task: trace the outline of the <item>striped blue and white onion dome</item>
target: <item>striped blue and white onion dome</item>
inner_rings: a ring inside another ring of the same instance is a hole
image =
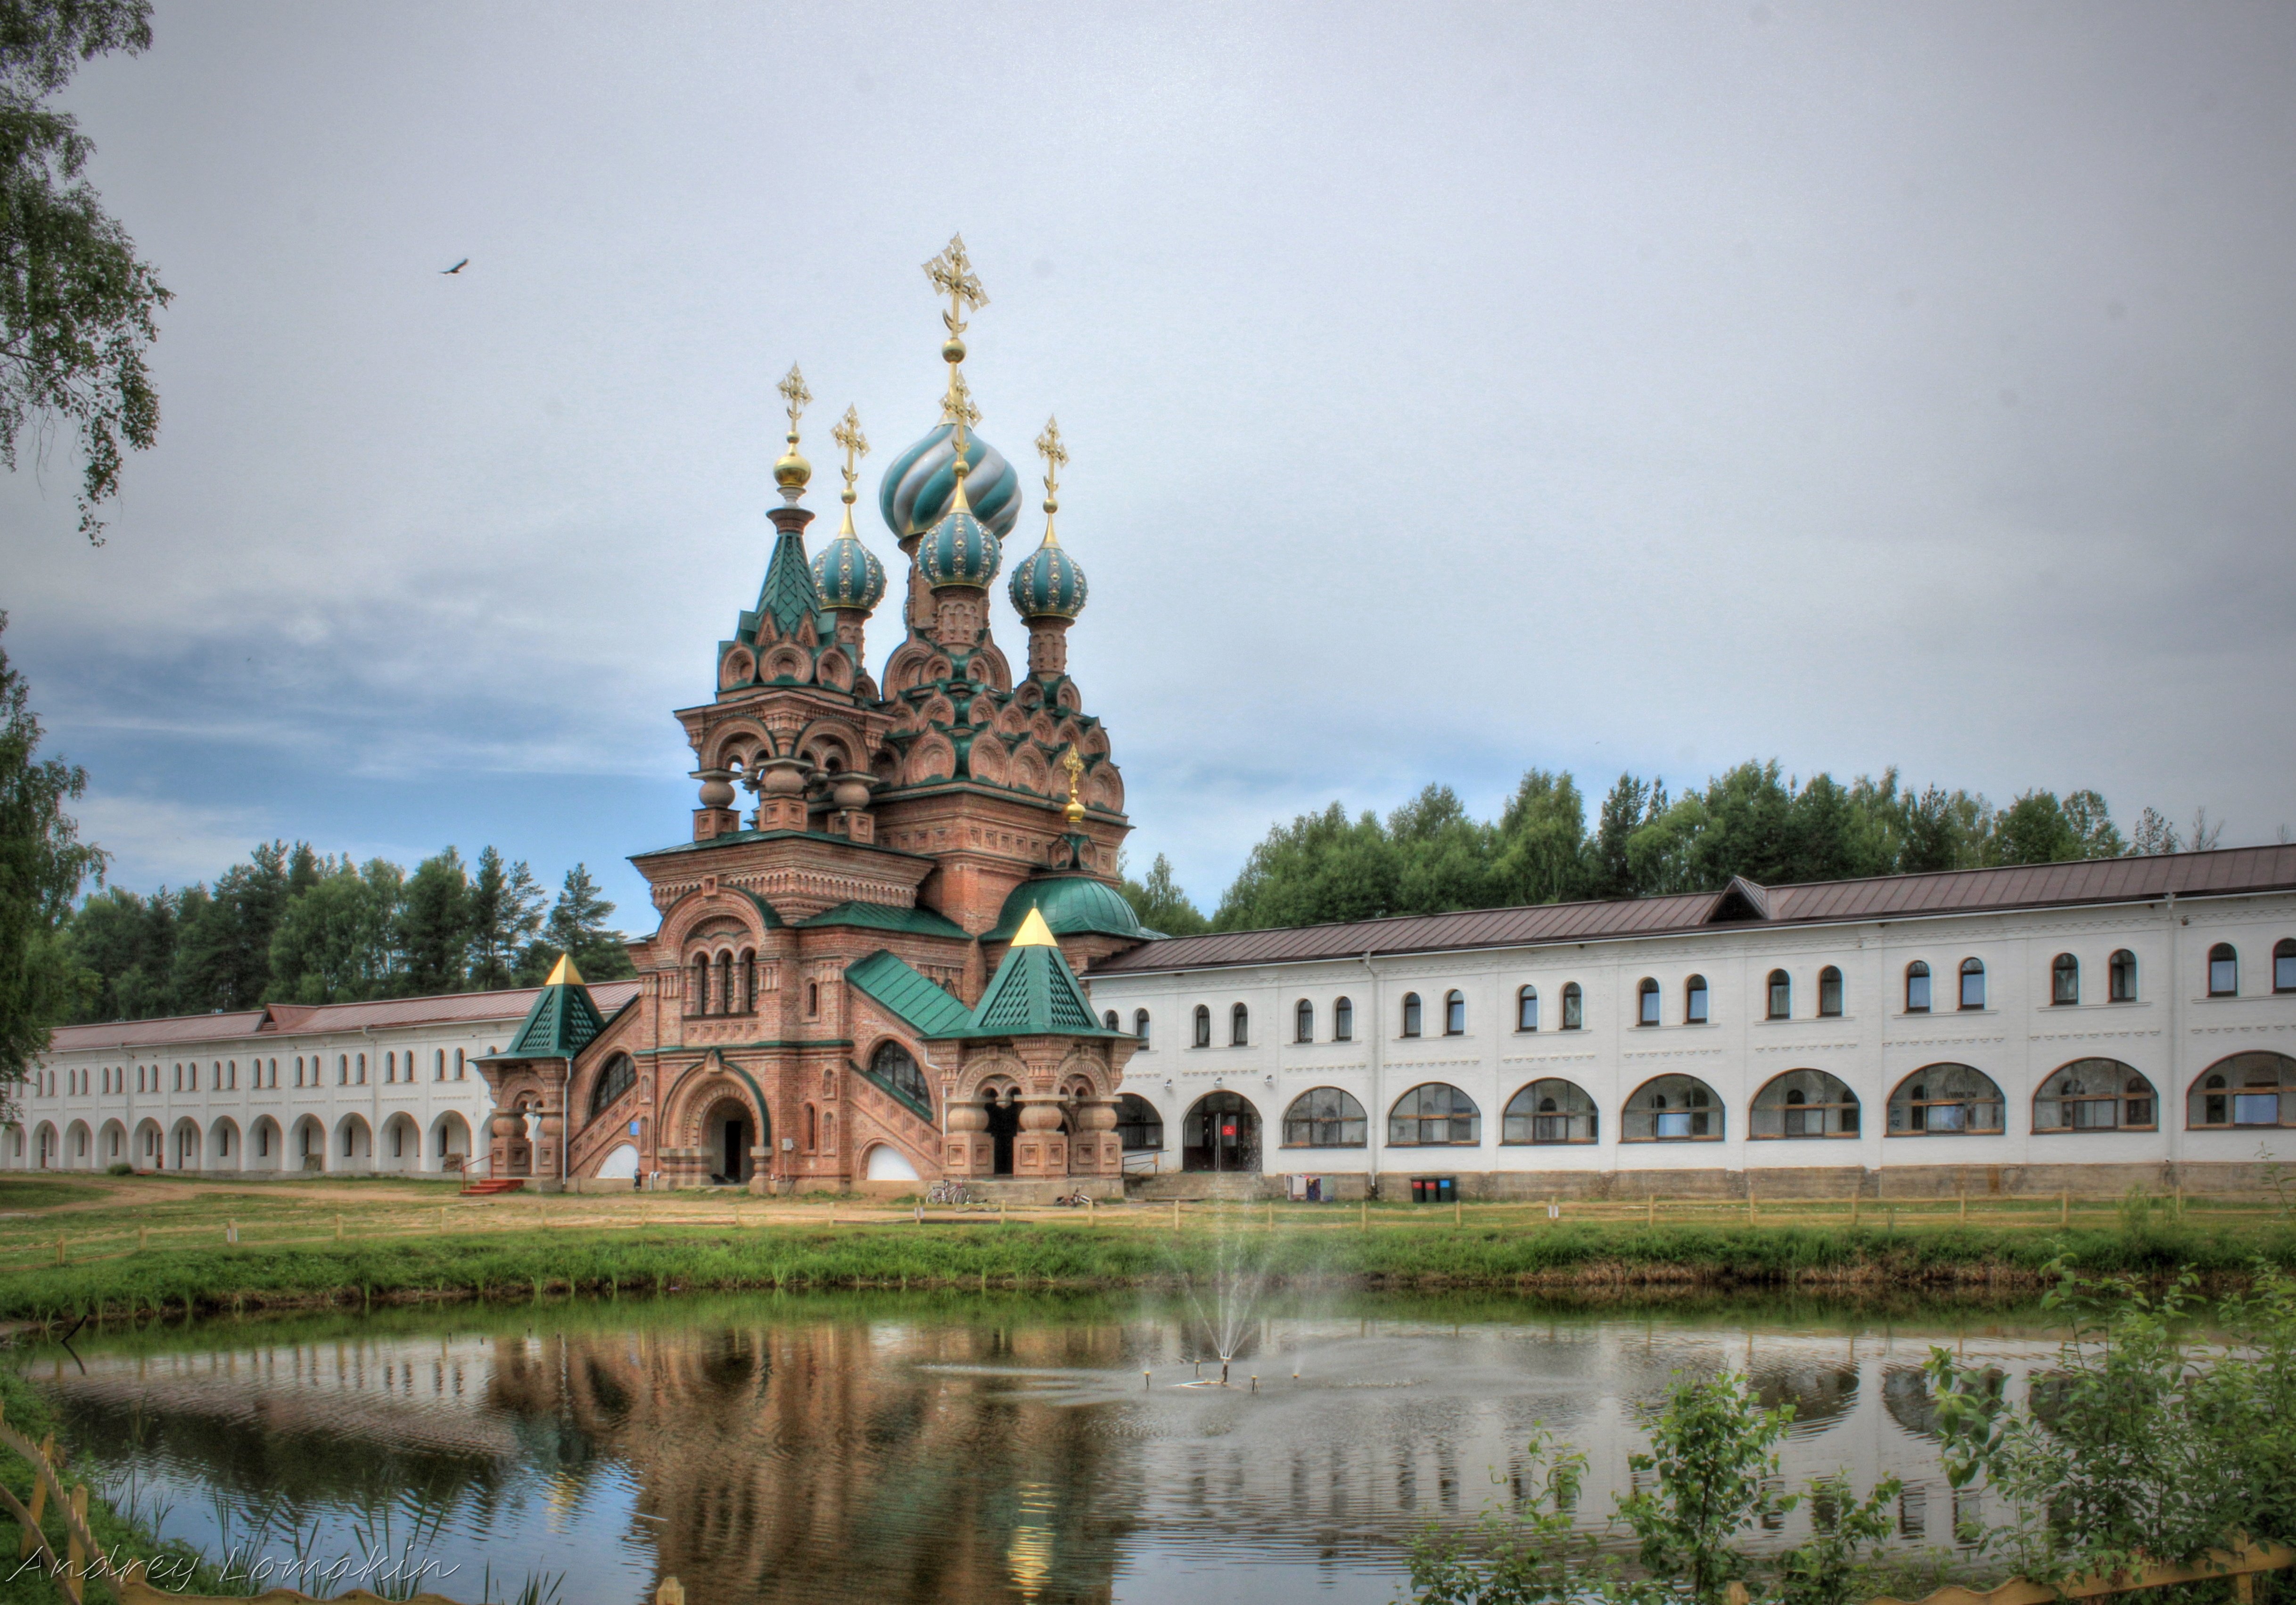
[[[872,611],[884,597],[887,587],[886,571],[880,561],[849,531],[841,532],[813,559],[811,570],[824,608]]]
[[[955,481],[951,424],[943,423],[895,459],[881,482],[881,514],[898,540],[925,534],[945,517],[952,502]],[[1021,511],[1019,478],[1008,461],[977,434],[968,432],[966,495],[975,520],[999,539],[1010,535]]]
[[[1008,593],[1015,609],[1024,620],[1046,617],[1077,618],[1086,605],[1087,589],[1085,573],[1055,539],[1049,539],[1015,567],[1009,580]]]

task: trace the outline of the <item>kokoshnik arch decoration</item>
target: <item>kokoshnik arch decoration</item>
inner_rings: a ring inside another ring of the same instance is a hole
[[[1069,453],[1054,422],[1035,441],[1045,464],[1042,542],[1010,572],[1006,592],[1029,634],[1025,671],[1018,675],[990,630],[988,595],[1021,512],[1019,474],[977,432],[982,416],[964,374],[968,324],[988,300],[959,237],[924,268],[944,309],[946,377],[937,424],[890,464],[877,502],[906,568],[898,636],[878,677],[867,663],[866,627],[889,592],[888,569],[854,527],[860,461],[871,449],[854,408],[832,431],[842,457],[840,531],[808,558],[800,422],[813,394],[794,366],[778,387],[789,418],[769,556],[758,597],[717,648],[711,696],[676,714],[695,756],[699,794],[689,841],[634,855],[651,886],[660,928],[632,946],[638,995],[603,1017],[571,966],[562,962],[508,1047],[480,1063],[495,1098],[488,1153],[494,1174],[529,1176],[540,1186],[602,1176],[786,1189],[950,1177],[1089,1178],[1112,1185],[1121,1172],[1118,1089],[1136,1039],[1095,1017],[1075,971],[1148,938],[1118,889],[1118,852],[1130,827],[1107,735],[1067,671],[1066,636],[1086,603],[1086,575],[1054,533],[1059,473]]]

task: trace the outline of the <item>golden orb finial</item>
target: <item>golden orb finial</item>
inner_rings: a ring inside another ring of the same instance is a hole
[[[1086,766],[1073,743],[1062,763],[1069,776],[1069,799],[1063,810],[1064,816],[1072,829],[1083,823],[1087,811],[1079,795],[1079,783]]]
[[[774,477],[786,501],[795,503],[809,482],[811,465],[798,449],[800,417],[804,408],[813,399],[795,362],[776,388],[785,400],[789,421],[785,454],[774,465]]]

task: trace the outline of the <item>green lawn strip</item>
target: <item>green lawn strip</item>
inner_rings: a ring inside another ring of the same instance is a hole
[[[1152,1286],[1215,1271],[1223,1240],[1264,1241],[1267,1269],[1279,1280],[1311,1284],[1507,1287],[1552,1281],[1678,1281],[1788,1286],[1799,1282],[1948,1283],[1998,1278],[2035,1282],[2062,1253],[2093,1272],[2240,1274],[2259,1259],[2296,1265],[2296,1232],[2284,1226],[2207,1229],[2168,1221],[2142,1230],[1764,1226],[1542,1224],[1514,1230],[1374,1219],[1371,1230],[1268,1230],[1240,1214],[1220,1229],[1196,1223],[1177,1234],[1137,1224],[813,1225],[643,1225],[606,1230],[510,1230],[279,1246],[164,1247],[93,1262],[20,1271],[0,1281],[0,1318],[41,1320],[189,1307],[209,1310],[416,1297],[779,1288],[930,1287],[1019,1288]]]
[[[119,1512],[91,1486],[86,1513],[89,1528],[102,1551],[124,1568],[131,1560],[160,1565],[157,1580],[171,1591],[227,1593],[217,1570],[181,1541],[159,1542],[149,1531]],[[61,1586],[37,1566],[18,1566],[15,1558],[21,1532],[12,1517],[0,1512],[0,1605],[45,1605],[68,1600]],[[40,1395],[16,1370],[0,1368],[0,1396],[9,1425],[37,1441],[55,1428],[53,1415]],[[11,1451],[0,1450],[0,1477],[17,1498],[29,1505],[35,1473],[29,1463]],[[44,1535],[58,1556],[68,1553],[69,1539],[55,1501],[51,1498],[42,1523]],[[88,1584],[84,1595],[90,1601],[109,1599],[100,1582]],[[67,1459],[62,1473],[67,1486],[80,1480]]]

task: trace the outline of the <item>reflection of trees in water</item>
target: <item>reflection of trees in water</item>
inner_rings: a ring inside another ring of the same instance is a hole
[[[1751,1379],[1759,1402],[1767,1410],[1792,1403],[1794,1411],[1792,1435],[1800,1438],[1816,1435],[1846,1415],[1857,1402],[1860,1380],[1854,1362],[1811,1362],[1789,1365],[1757,1365]]]
[[[1885,1369],[1882,1380],[1883,1403],[1890,1416],[1909,1433],[1931,1441],[1942,1441],[1938,1425],[1936,1405],[1926,1374],[1921,1366],[1894,1365]],[[1997,1402],[2004,1396],[2007,1375],[1997,1367],[1987,1367],[1974,1373],[1990,1398]]]

